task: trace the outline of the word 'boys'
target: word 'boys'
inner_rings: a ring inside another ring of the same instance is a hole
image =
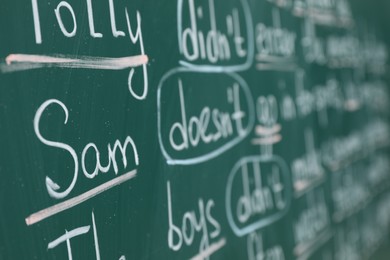
[[[190,246],[193,244],[199,232],[201,236],[199,251],[200,253],[206,251],[210,246],[210,240],[215,239],[221,235],[221,227],[219,223],[213,215],[211,211],[215,205],[214,201],[210,198],[206,203],[200,198],[198,202],[199,206],[199,217],[196,216],[195,210],[185,212],[182,218],[177,219],[174,215],[170,183],[169,181],[167,184],[168,214],[169,227],[168,234],[168,244],[170,249],[177,251],[181,249],[183,245]]]

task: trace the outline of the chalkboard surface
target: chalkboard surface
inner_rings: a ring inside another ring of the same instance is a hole
[[[375,23],[356,13],[354,4],[344,0],[182,0],[171,1],[131,0],[82,1],[70,0],[23,1],[2,1],[0,11],[0,259],[273,259],[368,259],[388,238],[390,220],[389,97],[387,79],[387,46]]]

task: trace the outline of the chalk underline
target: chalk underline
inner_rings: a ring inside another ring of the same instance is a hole
[[[203,251],[191,258],[191,260],[202,260],[209,257],[211,255],[220,249],[225,246],[226,242],[226,240],[227,239],[223,238],[219,240],[219,241],[212,244],[205,250]]]
[[[148,55],[139,55],[115,58],[103,57],[84,56],[62,55],[45,55],[23,54],[10,54],[5,58],[5,62],[0,63],[0,71],[3,73],[12,73],[12,72],[29,70],[41,68],[54,68],[52,67],[62,68],[97,69],[102,70],[119,70],[136,67],[147,64],[148,60]]]
[[[135,169],[111,180],[92,189],[84,193],[72,198],[57,204],[44,209],[32,214],[25,219],[26,224],[29,226],[39,222],[47,218],[57,214],[61,212],[71,208],[88,200],[103,192],[108,190],[129,180],[137,176],[137,170]]]

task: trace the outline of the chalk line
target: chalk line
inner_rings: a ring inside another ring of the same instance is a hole
[[[265,136],[272,135],[281,131],[281,127],[280,124],[277,124],[271,127],[265,127],[261,125],[256,126],[255,129],[256,134],[261,136]]]
[[[268,145],[277,143],[281,141],[282,140],[282,136],[278,134],[275,135],[266,137],[258,138],[253,138],[251,141],[252,145]]]
[[[25,219],[26,224],[29,226],[34,224],[54,215],[71,208],[88,200],[103,192],[108,190],[133,178],[136,177],[137,170],[135,169],[111,180],[92,189],[84,193],[72,198],[32,214]]]
[[[208,257],[217,251],[224,246],[225,246],[226,242],[226,240],[224,237],[217,242],[210,245],[210,247],[191,258],[191,260],[202,260]]]
[[[297,69],[298,68],[296,64],[293,63],[289,64],[270,63],[259,63],[257,64],[256,65],[256,69],[261,71],[263,70],[270,71],[268,70],[277,71],[293,71]]]
[[[267,63],[265,62],[273,63],[277,63],[286,65],[287,64],[294,64],[296,61],[294,57],[288,57],[274,56],[261,54],[257,54],[255,58],[260,63]]]
[[[84,234],[88,233],[90,229],[90,226],[86,226],[78,228],[77,228],[68,232],[67,230],[66,233],[60,237],[53,241],[48,244],[48,249],[52,249],[59,245],[60,244],[74,237]]]
[[[10,73],[18,71],[28,70],[40,68],[50,68],[54,67],[63,68],[98,69],[103,70],[120,70],[140,66],[148,63],[148,55],[140,55],[116,58],[84,56],[60,55],[45,55],[23,54],[10,54],[5,59],[5,63],[0,63],[0,71],[4,73]]]

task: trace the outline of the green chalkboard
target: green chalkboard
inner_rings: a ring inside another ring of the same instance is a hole
[[[387,241],[390,222],[389,97],[386,34],[383,30],[381,17],[374,14],[385,4],[368,6],[361,1],[333,0],[181,0],[171,1],[129,0],[39,0],[23,1],[2,1],[0,10],[0,259],[248,259],[252,260],[315,259],[368,259]]]

